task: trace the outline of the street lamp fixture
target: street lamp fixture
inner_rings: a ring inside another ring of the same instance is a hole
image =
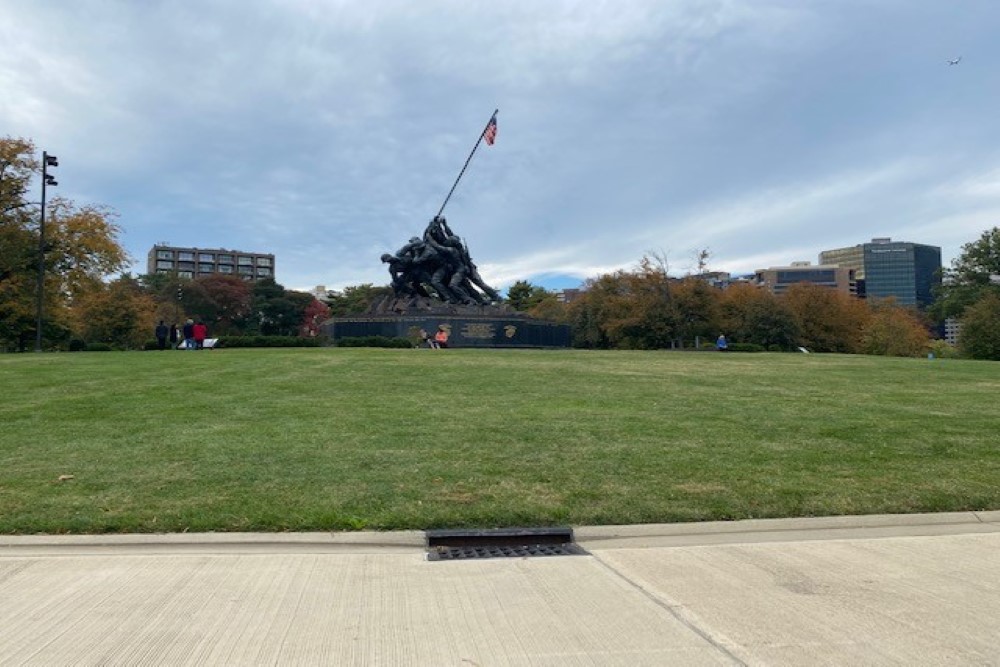
[[[36,321],[36,333],[35,352],[42,352],[43,306],[45,261],[45,224],[46,202],[46,186],[57,186],[58,183],[52,175],[48,173],[48,167],[59,167],[58,158],[43,151],[42,172],[41,204],[39,238],[38,259],[37,294]]]

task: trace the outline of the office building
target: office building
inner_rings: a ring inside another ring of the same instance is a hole
[[[932,289],[941,282],[941,247],[905,242],[895,242],[888,238],[875,238],[870,242],[851,247],[822,251],[819,256],[820,263],[848,268],[854,270],[858,295],[868,299],[883,299],[892,297],[900,305],[925,308],[933,302]]]
[[[557,301],[564,304],[570,303],[582,297],[585,292],[585,290],[578,288],[568,288],[556,292]]]
[[[834,266],[824,265],[815,266],[808,262],[793,262],[791,266],[762,269],[755,272],[755,282],[777,296],[786,292],[792,285],[800,283],[808,283],[836,290],[846,294],[854,295],[856,291],[854,273],[851,269]]]
[[[149,252],[147,260],[147,273],[176,273],[177,277],[191,279],[214,274],[235,275],[247,280],[255,280],[275,277],[275,258],[273,254],[256,253],[221,249],[205,249],[169,246],[164,244],[156,244]]]

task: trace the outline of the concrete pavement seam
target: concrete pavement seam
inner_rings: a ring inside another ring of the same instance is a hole
[[[720,640],[713,636],[710,631],[701,627],[678,610],[681,605],[673,605],[628,576],[605,561],[597,555],[591,554],[595,561],[611,573],[639,592],[658,606],[666,611],[679,622],[710,644],[714,648],[742,667],[748,667],[748,663],[741,659]]]

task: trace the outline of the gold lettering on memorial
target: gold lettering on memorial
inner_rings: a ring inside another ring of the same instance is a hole
[[[485,323],[467,323],[462,330],[462,335],[467,338],[476,339],[490,339],[494,338],[495,333],[493,325]]]
[[[504,328],[505,336],[510,339],[516,335],[516,326],[512,325],[505,325]]]

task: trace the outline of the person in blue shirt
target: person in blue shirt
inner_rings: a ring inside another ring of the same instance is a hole
[[[727,351],[728,345],[727,341],[724,335],[720,334],[716,342],[717,349],[722,352]]]

